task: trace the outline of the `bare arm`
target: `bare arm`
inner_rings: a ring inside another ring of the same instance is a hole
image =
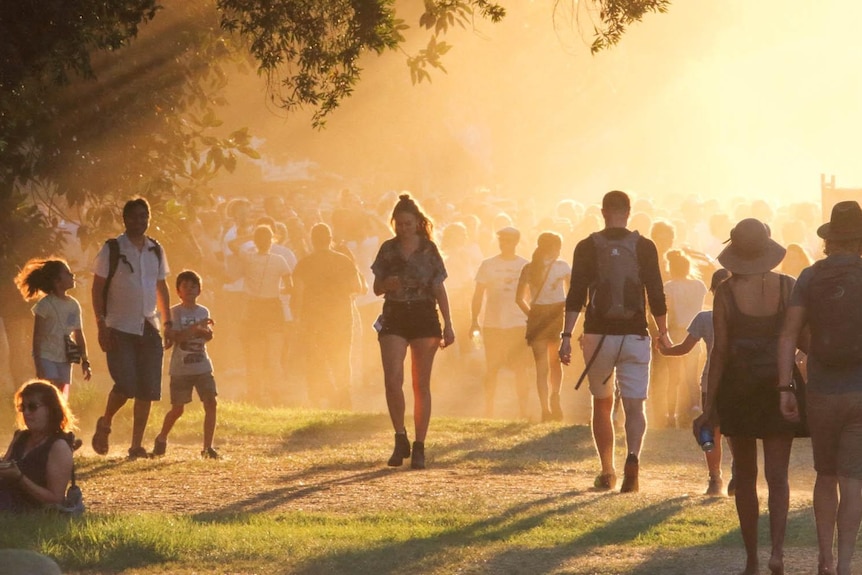
[[[46,331],[47,327],[45,324],[45,319],[39,315],[35,315],[34,318],[33,338],[32,347],[32,355],[35,365],[36,376],[43,379],[45,374],[41,373],[40,363],[38,360],[41,351],[40,348],[41,335]]]
[[[171,316],[170,309],[170,295],[166,280],[162,279],[157,281],[156,287],[157,303],[158,310],[163,322],[170,321]],[[164,345],[166,350],[171,347],[173,343],[172,336],[172,330],[168,329],[165,329],[164,336]]]
[[[87,345],[85,336],[82,329],[77,329],[73,331],[74,339],[80,350],[82,359],[81,364],[83,375],[85,380],[89,381],[92,374],[88,357]]]
[[[446,347],[454,343],[455,337],[450,314],[450,309],[447,291],[446,292],[445,284],[441,282],[433,287],[433,292],[437,302],[440,312],[443,317],[444,322],[442,347]]]
[[[478,319],[482,308],[484,296],[486,289],[483,283],[476,283],[471,302],[471,332],[479,328]]]
[[[525,315],[529,315],[530,307],[526,300],[526,294],[528,286],[527,274],[522,271],[517,286],[515,296],[515,302]]]
[[[801,306],[791,306],[787,309],[778,341],[778,387],[788,386],[792,380],[793,371],[792,370],[795,360],[797,345],[806,323],[806,309]],[[780,408],[783,416],[790,421],[798,421],[800,416],[795,394],[788,390],[780,391]]]
[[[685,339],[680,343],[669,347],[659,346],[659,350],[662,355],[669,356],[683,356],[690,352],[700,340],[688,333]]]

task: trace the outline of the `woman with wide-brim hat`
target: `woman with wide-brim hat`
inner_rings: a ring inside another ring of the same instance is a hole
[[[807,414],[816,476],[813,495],[813,504],[818,544],[818,575],[850,574],[862,513],[862,471],[859,455],[862,444],[859,433],[862,422],[862,364],[853,352],[858,344],[859,298],[858,286],[862,275],[862,209],[856,201],[839,201],[832,209],[830,221],[819,227],[816,233],[823,239],[826,258],[803,270],[792,295],[779,341],[780,409],[788,420],[797,420]],[[810,328],[810,343],[808,350],[807,406],[799,405],[792,386],[786,385],[791,379],[790,373],[798,338],[806,327]],[[837,543],[837,565],[832,545]],[[843,352],[851,356],[840,361]]]
[[[769,511],[772,548],[769,563],[769,570],[775,574],[783,573],[783,549],[789,503],[788,467],[795,426],[782,417],[779,407],[776,349],[778,336],[794,281],[792,277],[771,271],[784,259],[785,249],[771,238],[768,226],[756,218],[741,220],[731,231],[729,243],[718,256],[718,262],[733,275],[720,285],[715,293],[713,319],[715,341],[710,361],[707,398],[703,413],[694,423],[695,435],[703,425],[720,425],[722,434],[729,438],[734,458],[735,498],[739,522],[747,557],[743,575],[758,573],[757,540],[759,506],[756,488],[757,476],[757,438],[763,441],[764,469],[769,491]]]

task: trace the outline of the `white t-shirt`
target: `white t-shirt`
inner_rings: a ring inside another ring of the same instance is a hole
[[[214,370],[206,349],[206,341],[202,338],[193,338],[181,343],[173,345],[170,363],[170,376],[196,375],[210,373]],[[171,307],[171,318],[174,329],[181,330],[209,318],[209,311],[205,306],[197,305],[193,308],[188,308],[180,304]]]
[[[702,281],[694,279],[672,279],[663,284],[668,308],[667,323],[669,329],[680,330],[684,329],[703,308],[703,304],[707,289]]]
[[[264,298],[278,298],[280,294],[281,278],[290,274],[290,267],[282,256],[270,253],[264,254],[256,253],[250,254],[242,253],[243,273],[243,284],[245,293],[255,297]]]
[[[120,257],[108,291],[106,325],[111,328],[130,334],[142,335],[144,331],[145,321],[149,321],[155,328],[159,329],[157,305],[156,284],[167,277],[169,270],[166,253],[161,248],[161,257],[156,255],[157,246],[149,238],[145,238],[145,246],[141,251],[129,240],[125,233],[117,237]],[[105,242],[96,257],[93,271],[96,276],[107,278],[109,267],[109,247]]]
[[[65,336],[70,335],[73,331],[81,329],[81,308],[79,302],[72,297],[61,298],[52,293],[47,295],[38,301],[32,308],[33,314],[43,319],[46,329],[41,334],[38,344],[40,357],[53,362],[62,363],[67,362],[65,346]]]
[[[521,271],[527,262],[525,258],[518,256],[507,260],[498,255],[485,260],[481,263],[475,278],[476,283],[485,286],[485,301],[483,327],[500,329],[517,328],[524,328],[526,324],[526,316],[515,302],[516,289]]]
[[[562,302],[566,300],[566,283],[569,279],[571,275],[571,269],[569,264],[562,260],[555,260],[551,265],[547,277],[538,294],[531,294],[531,305],[548,305]],[[527,273],[527,267],[521,273]]]

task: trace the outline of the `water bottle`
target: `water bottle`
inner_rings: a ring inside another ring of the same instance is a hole
[[[704,425],[699,429],[698,442],[704,452],[709,452],[713,450],[715,446],[714,437],[714,432],[712,427],[708,425]]]
[[[481,332],[478,328],[471,330],[471,342],[474,349],[480,349],[482,346],[482,339]]]

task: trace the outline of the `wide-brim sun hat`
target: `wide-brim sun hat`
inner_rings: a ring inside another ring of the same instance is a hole
[[[834,205],[832,209],[830,221],[820,226],[817,230],[817,235],[824,239],[841,241],[845,240],[862,239],[862,209],[856,201],[850,200],[839,202]]]
[[[717,258],[723,267],[732,273],[740,275],[765,273],[770,271],[779,265],[785,256],[786,249],[771,238],[768,226],[756,218],[747,218],[738,222],[731,231],[728,245],[722,251]]]

